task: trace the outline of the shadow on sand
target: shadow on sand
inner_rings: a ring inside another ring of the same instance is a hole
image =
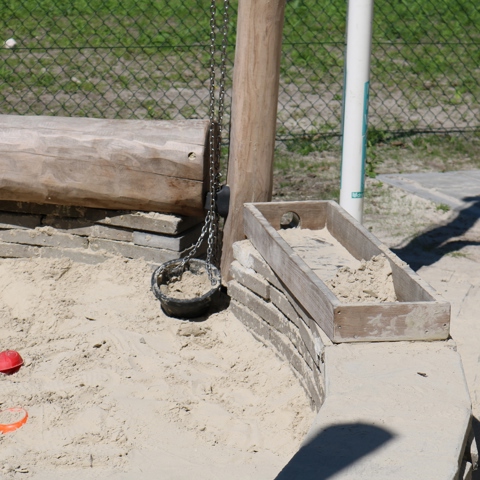
[[[463,209],[458,211],[454,218],[446,224],[438,226],[426,231],[415,237],[404,247],[391,249],[396,255],[409,264],[412,269],[416,271],[422,267],[434,264],[444,256],[444,255],[458,251],[466,246],[475,245],[480,245],[480,241],[466,240],[459,238],[466,234],[480,217],[480,196],[466,197],[462,200],[471,203]]]

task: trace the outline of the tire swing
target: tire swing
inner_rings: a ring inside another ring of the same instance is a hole
[[[222,37],[220,68],[220,77],[218,85],[218,110],[215,116],[216,106],[215,90],[216,86],[215,63],[216,21],[216,0],[211,0],[210,11],[210,77],[209,92],[210,96],[209,113],[209,190],[206,203],[207,212],[204,224],[199,237],[185,258],[172,260],[161,265],[153,272],[151,280],[152,291],[159,300],[163,311],[170,316],[182,319],[189,319],[204,315],[214,301],[220,289],[221,283],[221,277],[220,272],[216,265],[219,261],[219,217],[217,201],[218,196],[228,196],[228,187],[220,188],[219,181],[223,113],[224,109],[226,66],[226,56],[228,25],[228,16],[229,0],[224,0],[222,24],[220,30]],[[206,260],[193,258],[205,239],[207,240]]]

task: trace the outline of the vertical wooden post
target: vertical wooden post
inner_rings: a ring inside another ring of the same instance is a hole
[[[244,238],[243,223],[243,203],[271,201],[273,177],[273,164],[279,84],[279,77],[285,0],[239,0],[236,48],[234,69],[230,150],[229,168],[227,182],[231,190],[229,213],[225,223],[223,241],[221,268],[223,280],[229,280],[229,267],[233,259],[232,246],[234,242]]]

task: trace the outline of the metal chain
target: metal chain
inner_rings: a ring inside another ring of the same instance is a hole
[[[220,165],[224,107],[227,51],[228,40],[229,0],[223,0],[223,15],[221,28],[222,40],[220,64],[220,76],[218,86],[218,113],[215,108],[216,104],[216,63],[215,59],[216,47],[216,21],[217,15],[216,0],[211,0],[210,11],[210,81],[209,92],[210,96],[209,113],[209,180],[210,204],[200,236],[195,245],[191,246],[191,250],[181,263],[180,267],[183,271],[185,265],[196,253],[207,235],[207,254],[206,261],[208,274],[211,282],[214,283],[211,266],[217,261],[219,237],[219,217],[216,211],[216,196],[219,190]]]
[[[215,182],[214,182],[216,193],[218,193],[220,182],[220,166],[223,131],[223,121],[225,98],[226,65],[227,61],[228,31],[229,11],[229,0],[224,0],[223,5],[223,14],[221,31],[222,37],[219,86],[217,119],[216,123],[218,127],[218,132],[217,141],[215,145],[210,144],[210,149],[215,148],[214,162]],[[220,250],[219,245],[220,241],[219,222],[219,218],[216,214],[216,219],[210,234],[214,240],[211,242],[213,246],[210,259],[207,253],[207,264],[211,263],[218,266],[219,262]],[[212,125],[212,115],[211,117],[211,127]]]

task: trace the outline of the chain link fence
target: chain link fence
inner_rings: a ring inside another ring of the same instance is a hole
[[[0,31],[5,43],[0,50],[0,113],[6,114],[168,119],[207,118],[209,102],[209,36],[210,10],[208,1],[106,0],[22,0],[1,0]],[[475,0],[400,0],[396,2],[376,0],[375,4],[369,117],[371,133],[378,136],[415,133],[444,133],[478,131],[480,126],[480,11]],[[300,138],[338,144],[341,123],[346,4],[345,0],[288,0],[286,6],[277,135],[279,142]],[[237,1],[231,1],[225,131],[228,132],[234,52]],[[218,0],[220,14],[223,1]]]

